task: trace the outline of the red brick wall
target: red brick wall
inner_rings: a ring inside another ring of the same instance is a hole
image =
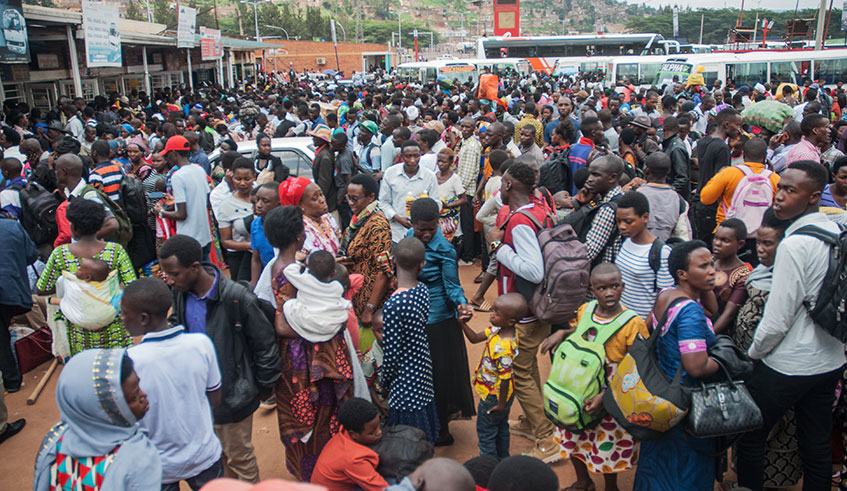
[[[336,70],[335,53],[332,42],[326,42],[283,40],[266,40],[267,43],[280,44],[282,49],[277,51],[275,56],[269,56],[266,51],[267,69],[272,70],[277,69],[281,71],[287,71],[291,62],[297,72],[313,69],[318,72],[328,69]],[[349,43],[339,42],[337,47],[338,53],[339,67],[349,77],[353,72],[362,70],[362,52],[388,52],[388,46],[370,43]],[[326,65],[317,64],[316,58],[326,58]],[[288,54],[282,54],[283,49]]]

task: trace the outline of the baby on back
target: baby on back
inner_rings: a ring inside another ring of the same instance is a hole
[[[60,309],[65,318],[76,325],[91,330],[98,330],[112,322],[119,311],[119,304],[123,293],[117,273],[113,274],[108,263],[100,259],[83,258],[74,274],[65,271],[57,286],[57,294],[60,299]]]
[[[75,276],[79,279],[86,282],[99,281],[105,281],[107,278],[111,270],[108,264],[103,260],[91,258],[81,259],[80,264],[76,272]]]
[[[346,323],[351,302],[343,297],[349,280],[346,270],[336,266],[335,258],[328,251],[314,251],[307,259],[307,268],[296,262],[288,265],[283,271],[288,282],[297,289],[297,297],[284,302],[283,309],[286,321],[297,333],[313,342],[321,342],[332,338]]]

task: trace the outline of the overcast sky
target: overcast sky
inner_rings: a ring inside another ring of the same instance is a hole
[[[645,3],[649,6],[658,7],[668,5],[678,5],[682,8],[689,7],[693,9],[701,8],[740,8],[741,4],[741,0],[644,0],[640,1],[636,0],[624,0],[628,3],[635,4],[640,4]],[[745,9],[758,8],[766,8],[774,10],[794,10],[797,0],[745,0],[744,4]],[[815,8],[820,6],[820,0],[800,0],[799,3],[800,8]],[[835,0],[834,7],[842,5],[842,0]],[[827,0],[827,8],[829,5],[829,0]]]

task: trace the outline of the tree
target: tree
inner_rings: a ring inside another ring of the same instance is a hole
[[[141,21],[146,21],[147,19],[146,11],[142,12],[139,3],[134,1],[130,1],[127,6],[124,16],[127,19]]]

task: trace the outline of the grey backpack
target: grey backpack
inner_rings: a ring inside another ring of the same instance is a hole
[[[571,225],[564,223],[554,227],[542,229],[537,233],[544,264],[544,279],[536,288],[529,302],[530,311],[542,322],[553,324],[565,324],[575,317],[578,307],[585,302],[589,284],[590,263],[585,246],[580,240]]]

